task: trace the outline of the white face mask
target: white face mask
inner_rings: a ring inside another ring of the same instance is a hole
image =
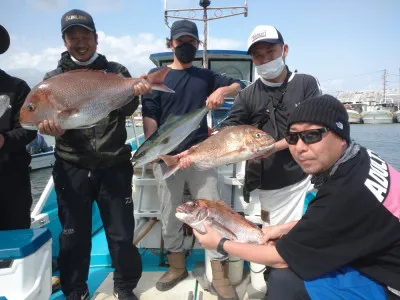
[[[273,79],[278,77],[282,72],[285,66],[285,64],[283,60],[283,53],[281,57],[276,58],[276,59],[264,64],[256,66],[255,67],[257,71],[258,75],[265,79]]]

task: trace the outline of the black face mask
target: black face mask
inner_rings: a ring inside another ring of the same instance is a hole
[[[189,43],[185,43],[181,44],[175,48],[175,54],[177,58],[180,62],[185,64],[193,61],[195,57],[197,49],[196,47]]]

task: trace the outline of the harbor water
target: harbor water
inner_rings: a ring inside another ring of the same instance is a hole
[[[392,124],[355,124],[351,125],[351,138],[363,146],[372,150],[378,154],[396,169],[400,171],[400,123],[396,123]],[[34,205],[38,200],[51,175],[52,168],[48,168],[31,172],[31,182]],[[132,127],[127,127],[128,138],[132,138],[134,134]],[[54,144],[54,138],[46,136],[45,138],[49,145]],[[142,128],[137,126],[136,130],[137,134],[142,134]]]

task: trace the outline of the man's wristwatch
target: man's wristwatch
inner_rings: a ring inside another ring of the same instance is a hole
[[[217,248],[217,252],[223,255],[228,255],[228,254],[223,248],[223,244],[224,246],[225,241],[230,240],[226,238],[222,238],[219,242]]]

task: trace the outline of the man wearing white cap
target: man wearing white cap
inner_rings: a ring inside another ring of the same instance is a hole
[[[318,82],[313,76],[291,72],[285,63],[289,48],[280,32],[275,27],[268,25],[262,25],[254,28],[248,39],[248,52],[251,56],[259,77],[254,83],[242,90],[236,98],[227,119],[223,122],[223,126],[246,124],[254,125],[271,135],[278,141],[273,153],[261,159],[247,162],[246,169],[244,192],[245,199],[249,202],[249,193],[253,190],[260,189],[260,199],[262,211],[262,218],[266,225],[272,225],[281,224],[300,219],[302,215],[305,195],[313,188],[309,176],[305,174],[292,157],[288,149],[288,145],[284,139],[288,117],[297,105],[307,99],[321,94]]]

